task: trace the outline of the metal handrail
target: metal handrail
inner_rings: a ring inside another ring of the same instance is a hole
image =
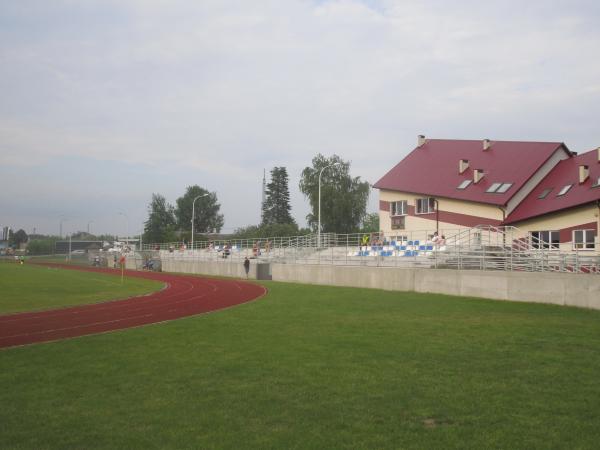
[[[184,247],[179,243],[169,243],[144,245],[144,249],[151,250],[158,246],[158,254],[163,258],[216,261],[233,260],[242,260],[246,257],[259,260],[289,264],[351,265],[389,267],[424,267],[435,268],[519,271],[585,273],[600,273],[600,256],[594,252],[585,251],[563,252],[550,248],[551,244],[530,236],[524,239],[524,232],[513,227],[498,227],[483,225],[473,228],[460,230],[446,239],[445,245],[434,244],[431,239],[432,233],[429,229],[404,233],[399,232],[387,237],[379,233],[370,233],[368,246],[363,244],[363,233],[347,234],[322,233],[320,248],[315,234],[287,237],[276,237],[265,239],[221,240],[210,243],[206,241],[197,242],[194,249]]]

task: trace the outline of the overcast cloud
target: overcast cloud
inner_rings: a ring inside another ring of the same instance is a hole
[[[152,192],[162,193],[172,203],[191,183],[217,193],[225,218],[225,231],[259,222],[262,170],[285,165],[290,175],[293,215],[303,225],[309,206],[298,190],[299,174],[317,153],[336,154],[352,162],[352,174],[374,183],[415,146],[417,134],[443,138],[563,141],[575,152],[600,147],[600,4],[596,1],[349,1],[237,1],[215,0],[187,1],[5,1],[0,6],[0,225],[57,234],[60,215],[65,217],[64,231],[85,230],[89,221],[93,232],[125,233],[126,222],[120,212],[128,214],[130,232],[140,232]],[[376,211],[377,193],[373,191],[369,209]]]

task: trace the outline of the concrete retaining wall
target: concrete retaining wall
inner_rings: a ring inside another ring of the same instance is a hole
[[[600,309],[600,276],[556,273],[537,273],[490,271],[404,268],[381,267],[283,264],[270,264],[270,272],[274,281],[369,288],[399,291],[409,291],[479,297],[492,299],[556,304],[596,309]],[[183,260],[164,258],[162,262],[163,271],[246,278],[241,261],[217,261]],[[249,279],[257,279],[257,261],[251,260]]]
[[[242,278],[246,278],[242,261],[230,262],[226,260],[220,261],[185,260],[181,260],[168,258],[162,260],[162,271],[169,272],[190,273],[217,276],[222,276]],[[257,264],[251,260],[249,275],[250,279],[257,279]]]
[[[346,286],[429,293],[439,293],[452,295],[482,297],[491,299],[545,303],[600,309],[600,277],[595,275],[585,275],[554,273],[540,273],[481,271],[466,271],[435,269],[391,268],[273,264],[272,269],[273,280],[325,285]]]

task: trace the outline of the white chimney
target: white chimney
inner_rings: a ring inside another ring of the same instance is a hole
[[[484,173],[482,169],[475,169],[473,173],[473,180],[474,184],[476,184],[483,178],[484,174]]]
[[[469,166],[469,161],[465,159],[461,159],[460,161],[459,159],[459,174],[461,174],[465,172]]]
[[[485,151],[491,148],[491,143],[489,139],[484,139],[483,142],[483,150]]]
[[[580,165],[579,168],[579,183],[584,183],[587,179],[589,176],[589,166],[585,165]]]
[[[597,150],[597,162],[599,162],[600,164],[600,147],[598,147]]]
[[[417,146],[420,147],[425,144],[425,142],[426,140],[424,135],[418,135],[418,139]]]

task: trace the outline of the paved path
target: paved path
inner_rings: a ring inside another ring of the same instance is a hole
[[[267,292],[263,286],[242,281],[210,279],[193,276],[177,275],[152,272],[125,271],[126,276],[150,279],[165,282],[165,288],[152,294],[113,301],[51,310],[4,315],[0,315],[0,348],[43,342],[134,327],[214,311],[257,299]],[[51,264],[50,266],[77,270],[120,274],[119,270]]]

